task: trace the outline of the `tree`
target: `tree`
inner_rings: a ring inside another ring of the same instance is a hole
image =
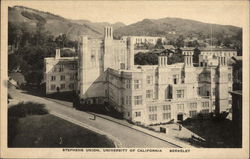
[[[162,42],[162,40],[161,39],[157,39],[157,41],[155,45],[155,49],[164,49]]]

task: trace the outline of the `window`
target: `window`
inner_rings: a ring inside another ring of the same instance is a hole
[[[146,90],[146,98],[152,98],[153,96],[153,90]]]
[[[69,85],[69,89],[74,89],[74,83],[70,83]]]
[[[137,105],[141,105],[142,103],[142,96],[134,96],[134,104]]]
[[[209,113],[209,109],[204,109],[200,112],[203,114],[208,114]]]
[[[153,76],[147,76],[146,78],[147,84],[152,84],[153,82]]]
[[[56,86],[57,85],[52,84],[51,86],[51,90],[55,90]]]
[[[125,64],[124,63],[120,63],[120,69],[125,69]]]
[[[157,119],[157,114],[150,114],[149,116],[149,120],[152,121],[156,121]]]
[[[197,94],[200,95],[201,95],[201,87],[197,87]]]
[[[126,101],[124,102],[128,105],[131,105],[131,96],[126,96]]]
[[[63,72],[64,70],[64,65],[59,65],[59,72]]]
[[[208,108],[209,106],[209,102],[202,102],[202,107],[204,108]]]
[[[63,75],[61,75],[60,78],[61,81],[64,81],[65,80],[65,76]]]
[[[168,120],[171,119],[171,113],[163,113],[163,118],[164,120]]]
[[[61,84],[60,87],[60,89],[65,89],[65,84]]]
[[[74,80],[75,79],[75,75],[74,74],[70,74],[70,80]]]
[[[163,105],[163,110],[166,111],[170,111],[171,110],[171,106],[169,105]]]
[[[230,72],[228,75],[228,81],[231,81],[231,77],[232,79],[231,75],[232,76]]]
[[[57,70],[57,68],[55,66],[53,69],[53,72],[56,72]]]
[[[180,111],[184,111],[184,104],[177,104],[177,109]]]
[[[179,75],[173,75],[173,83],[176,84],[179,82]]]
[[[141,81],[139,80],[134,80],[134,89],[140,89],[141,87]]]
[[[190,109],[197,109],[197,103],[196,102],[194,103],[190,103]]]
[[[157,106],[149,106],[149,112],[153,112],[157,111]]]
[[[195,117],[197,115],[197,111],[195,110],[193,111],[189,111],[189,116],[191,117]]]
[[[138,117],[142,116],[141,115],[141,112],[135,112],[135,116]]]
[[[216,92],[216,90],[217,89],[213,88],[212,93],[213,96],[215,96]]]
[[[51,81],[55,81],[56,80],[56,76],[51,76]]]
[[[177,98],[184,98],[184,90],[177,90],[176,93]]]
[[[131,88],[131,80],[127,79],[129,80],[126,80],[126,88],[129,89]]]
[[[76,67],[77,69],[76,64],[72,64],[72,69],[76,69]]]

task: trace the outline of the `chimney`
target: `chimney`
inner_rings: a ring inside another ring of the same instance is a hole
[[[167,62],[168,58],[166,55],[162,54],[161,53],[158,57],[158,66],[161,67],[166,67],[167,66]]]
[[[193,66],[193,51],[191,50],[183,50],[182,54],[184,55],[184,62],[185,66]]]
[[[227,64],[227,58],[223,56],[219,56],[218,59],[219,62],[219,66],[226,66]]]
[[[60,49],[56,49],[56,53],[55,58],[58,59],[60,58]]]
[[[113,28],[111,26],[107,26],[105,27],[104,28],[104,38],[107,39],[113,39]]]

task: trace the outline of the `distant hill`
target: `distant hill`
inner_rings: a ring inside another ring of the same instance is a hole
[[[232,37],[237,36],[242,33],[242,28],[226,25],[210,24],[192,20],[177,18],[164,18],[160,19],[145,19],[136,23],[119,28],[114,31],[114,34],[119,37],[125,35],[135,35],[140,36],[144,35],[153,36],[163,36],[168,37],[170,32],[175,32],[177,36],[181,35],[186,36],[196,36],[204,39],[210,35],[212,30],[212,32],[214,37],[218,37],[225,36]]]
[[[121,22],[116,23],[112,24],[105,22],[93,22],[86,20],[72,20],[64,18],[60,16],[45,12],[21,6],[15,6],[13,7],[9,7],[9,22],[14,24],[25,23],[30,27],[30,31],[34,31],[36,27],[37,23],[43,24],[46,30],[50,32],[52,35],[57,36],[61,33],[65,33],[70,40],[76,40],[78,36],[84,34],[89,36],[98,38],[103,37],[104,26],[109,25],[113,26],[114,30],[114,36],[118,38],[124,35],[154,36],[162,36],[166,37],[175,38],[180,35],[187,36],[196,37],[200,39],[204,39],[209,38],[212,30],[213,37],[218,38],[228,37],[241,43],[242,33],[242,28],[226,25],[210,24],[192,20],[177,18],[148,19],[143,20],[130,25],[126,25]],[[174,31],[177,34],[169,34]]]
[[[8,10],[8,17],[9,15],[8,21],[11,23],[17,24],[22,23],[28,24],[30,31],[35,31],[35,30],[37,23],[45,24],[44,25],[45,29],[51,33],[52,35],[57,36],[62,33],[68,34],[67,35],[67,37],[72,40],[76,40],[78,36],[78,35],[82,35],[85,34],[91,36],[89,37],[94,37],[98,38],[103,36],[103,32],[104,28],[105,25],[109,25],[113,26],[114,30],[125,25],[123,23],[119,23],[111,24],[106,22],[100,23],[95,23],[85,20],[73,20],[67,19],[57,15],[52,14],[48,12],[45,12],[21,6],[15,6],[13,7],[9,7]]]

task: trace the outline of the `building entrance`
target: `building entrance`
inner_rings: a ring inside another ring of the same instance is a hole
[[[177,116],[177,120],[182,121],[183,121],[183,114],[178,114]]]

